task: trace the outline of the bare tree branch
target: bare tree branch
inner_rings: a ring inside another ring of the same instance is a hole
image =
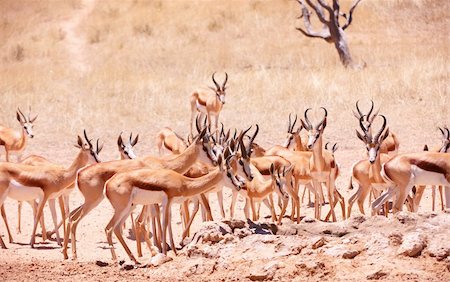
[[[346,18],[346,22],[342,28],[344,31],[352,22],[352,17],[353,13],[357,6],[360,2],[362,0],[356,0],[352,5],[349,11],[349,16],[347,17],[344,13],[344,18]]]
[[[304,25],[306,30],[303,29],[298,27],[296,29],[300,31],[303,34],[308,37],[317,38],[321,38],[328,41],[329,40],[331,35],[330,34],[327,26],[325,24],[324,26],[322,30],[323,31],[318,32],[314,31],[311,24],[310,17],[311,13],[307,8],[302,2],[303,1],[298,1],[300,4],[302,8],[302,12],[301,16],[304,20]]]
[[[325,24],[328,24],[329,22],[325,17],[321,8],[319,5],[319,4],[314,5],[311,1],[312,0],[305,0],[310,7],[314,10],[318,17],[321,22]],[[304,7],[305,7],[303,0],[296,0]]]
[[[331,16],[333,13],[333,9],[326,3],[322,0],[317,0],[320,5],[330,13]]]

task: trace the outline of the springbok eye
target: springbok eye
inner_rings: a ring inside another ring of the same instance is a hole
[[[243,161],[241,160],[239,160],[239,164],[242,165],[243,165]]]

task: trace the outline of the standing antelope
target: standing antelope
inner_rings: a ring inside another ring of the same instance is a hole
[[[205,138],[206,128],[204,128],[199,134],[193,143],[181,154],[162,158],[148,157],[131,160],[123,160],[106,162],[92,165],[80,170],[77,175],[77,186],[84,197],[84,203],[80,206],[71,212],[69,221],[67,225],[67,232],[64,239],[63,254],[65,259],[68,259],[67,250],[70,231],[71,238],[73,260],[77,258],[76,247],[76,230],[80,220],[101,202],[104,197],[104,186],[107,180],[117,173],[147,167],[145,168],[163,169],[161,168],[171,169],[180,173],[184,173],[198,160],[206,162],[209,161],[209,152],[205,148],[205,144],[209,141]]]
[[[359,107],[359,99],[356,103],[357,112],[353,111],[354,116],[360,121],[362,118],[362,123],[365,129],[366,128],[370,134],[371,132],[371,125],[376,116],[378,115],[379,109],[373,113],[374,105],[373,99],[371,101],[371,108],[367,114],[363,114]],[[390,131],[388,136],[382,143],[380,148],[380,152],[386,154],[393,156],[397,154],[399,149],[399,142],[396,134]]]
[[[225,102],[226,88],[226,84],[228,79],[228,75],[229,74],[225,73],[225,79],[221,86],[216,82],[215,77],[215,73],[212,74],[212,80],[216,87],[202,88],[197,90],[193,92],[190,96],[191,113],[190,128],[190,133],[192,136],[192,128],[195,118],[197,112],[200,112],[202,114],[206,114],[208,122],[208,126],[211,127],[212,126],[211,121],[213,115],[215,118],[215,122],[214,129],[217,130],[218,126],[218,122],[220,113]]]
[[[308,117],[308,113],[312,108],[308,108],[304,113],[305,121],[301,120],[303,127],[308,130],[308,139],[307,148],[312,151],[312,156],[310,159],[309,168],[315,192],[315,201],[314,201],[316,212],[316,218],[321,219],[321,206],[318,199],[323,199],[322,183],[325,183],[328,191],[328,195],[331,211],[332,220],[336,222],[336,216],[334,210],[335,183],[338,172],[338,168],[332,153],[323,149],[322,140],[323,133],[327,123],[327,110],[321,106],[321,108],[324,112],[324,118],[315,126],[313,126]],[[344,219],[345,215],[343,215]]]
[[[295,143],[294,151],[307,151],[307,148],[303,145],[300,133],[304,126],[300,125],[297,130],[294,130],[295,125],[297,120],[297,115],[296,113],[294,121],[295,122],[291,123],[291,114],[289,114],[288,128],[287,133],[287,137],[285,142],[284,147],[289,148],[289,147],[293,139]]]
[[[137,143],[139,138],[139,134],[133,139],[132,133],[130,133],[128,143],[125,143],[122,138],[122,133],[121,133],[118,138],[117,142],[119,154],[119,159],[123,160],[126,159],[135,159],[136,157],[133,148]]]
[[[450,129],[446,127],[442,128],[438,127],[442,135],[442,142],[440,146],[435,147],[430,151],[433,152],[450,153]],[[420,202],[425,188],[425,186],[418,186],[414,198],[414,211],[417,211]],[[436,210],[435,209],[436,187],[437,186],[433,186],[432,189],[432,211]],[[444,210],[444,206],[443,191],[442,186],[439,186],[438,188],[441,200],[441,209]],[[424,151],[428,151],[428,147],[429,146],[425,145]]]
[[[372,203],[372,213],[376,213],[377,211],[386,201],[395,196],[393,211],[395,213],[402,210],[403,205],[407,197],[414,185],[441,185],[445,186],[446,209],[450,207],[450,154],[446,153],[424,152],[417,153],[401,154],[394,157],[383,165],[382,174],[383,177],[389,185],[389,189],[386,191]]]
[[[242,184],[232,177],[231,168],[227,167],[224,170],[222,155],[219,155],[217,162],[218,166],[206,175],[198,178],[189,178],[172,170],[164,169],[150,169],[146,168],[115,174],[105,185],[105,191],[106,195],[114,209],[114,214],[112,218],[105,229],[113,260],[117,260],[112,240],[112,233],[113,231],[132,261],[138,263],[123,239],[120,227],[122,222],[130,213],[134,205],[140,204],[144,205],[157,204],[161,204],[163,212],[163,223],[161,240],[163,247],[163,253],[167,254],[166,234],[168,230],[172,250],[176,253],[175,245],[173,239],[171,224],[171,205],[176,202],[181,202],[205,192],[218,185],[236,186],[240,187]]]
[[[0,163],[0,205],[1,207],[7,196],[16,200],[23,201],[30,201],[38,199],[39,203],[36,215],[34,218],[34,224],[30,244],[34,248],[37,225],[41,217],[44,206],[47,201],[52,202],[63,193],[64,189],[74,181],[78,170],[90,162],[98,162],[98,158],[99,148],[95,149],[85,133],[85,142],[78,136],[77,146],[80,150],[72,164],[67,168],[62,168],[58,166],[52,165],[33,166],[20,164],[4,163]],[[52,215],[55,228],[57,227],[56,217],[56,213],[53,208]],[[57,232],[57,240],[59,240]],[[1,236],[0,243],[2,243]]]
[[[386,119],[383,115],[379,115],[383,120],[382,126],[378,132],[373,137],[371,132],[363,125],[364,117],[360,117],[360,126],[363,133],[356,130],[356,135],[364,144],[368,153],[368,158],[360,161],[353,165],[352,172],[352,178],[358,183],[358,190],[352,195],[348,201],[347,218],[350,218],[352,206],[357,200],[359,209],[362,214],[365,214],[364,207],[364,202],[368,194],[373,190],[378,192],[374,194],[378,196],[380,191],[385,190],[388,186],[381,175],[381,169],[383,164],[391,158],[386,154],[381,152],[381,147],[383,142],[389,135],[389,128],[386,129]]]
[[[0,146],[4,146],[5,150],[5,157],[7,162],[9,162],[9,154],[13,152],[17,154],[17,161],[20,161],[27,142],[27,136],[34,138],[33,129],[33,122],[37,119],[37,115],[31,118],[31,108],[27,118],[19,108],[16,112],[16,117],[22,128],[21,133],[13,129],[1,126],[0,127]]]

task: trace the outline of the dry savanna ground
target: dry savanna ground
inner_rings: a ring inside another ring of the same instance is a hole
[[[387,118],[390,129],[398,135],[401,152],[420,151],[425,143],[433,146],[439,142],[438,126],[449,125],[449,66],[450,4],[446,1],[416,0],[362,1],[355,12],[353,22],[347,31],[351,51],[356,61],[368,64],[364,70],[347,70],[342,67],[333,46],[323,41],[305,38],[294,28],[302,24],[297,2],[288,0],[268,1],[102,1],[88,0],[50,1],[26,1],[4,0],[0,2],[0,122],[16,129],[15,110],[19,106],[39,114],[35,127],[35,138],[27,145],[26,154],[38,154],[67,166],[76,153],[73,143],[84,128],[92,136],[106,142],[102,160],[116,158],[116,137],[121,131],[139,133],[141,137],[135,152],[141,156],[155,153],[154,136],[160,128],[168,125],[184,136],[188,133],[189,95],[196,86],[211,85],[210,77],[213,72],[229,73],[227,100],[221,118],[227,128],[242,127],[258,123],[261,129],[256,142],[267,147],[284,141],[288,113],[302,114],[306,108],[324,106],[330,112],[324,140],[338,143],[337,160],[343,169],[337,185],[347,199],[352,192],[347,189],[352,164],[364,156],[362,144],[355,136],[356,121],[351,112],[359,98],[366,107],[372,98]],[[27,244],[32,223],[30,207],[24,207],[24,225],[22,233],[14,237],[19,244],[9,244],[9,250],[0,250],[1,276],[8,280],[22,280],[74,278],[96,280],[113,277],[117,280],[155,278],[205,280],[236,280],[256,278],[244,272],[275,259],[271,257],[251,258],[242,252],[245,244],[238,235],[227,248],[234,247],[236,256],[200,256],[204,261],[198,263],[187,251],[160,270],[151,268],[125,272],[113,264],[103,269],[93,264],[97,260],[109,261],[110,254],[106,246],[103,229],[112,214],[110,205],[105,201],[81,222],[79,229],[79,262],[62,262],[62,256],[55,242],[43,244],[33,251]],[[437,260],[424,253],[416,258],[403,258],[396,255],[398,244],[392,243],[390,229],[405,236],[409,232],[425,230],[433,237],[433,225],[448,239],[448,213],[436,215],[423,214],[402,229],[395,220],[366,219],[366,228],[349,234],[368,245],[387,241],[393,252],[383,252],[387,247],[381,243],[378,252],[367,246],[350,262],[327,252],[304,247],[277,257],[276,273],[269,278],[286,281],[286,279],[339,280],[346,279],[360,281],[381,270],[380,279],[449,280],[448,260]],[[302,240],[306,243],[324,230],[296,232],[289,238],[272,231],[271,244]],[[17,224],[16,203],[7,199],[6,208],[13,230]],[[331,248],[352,242],[328,232],[325,239]],[[82,203],[81,195],[76,191],[71,199],[71,208]],[[430,211],[430,193],[426,192],[421,211]],[[256,246],[268,238],[259,240],[251,235],[247,246]],[[383,240],[372,236],[380,229],[387,231]],[[173,221],[178,238],[181,226],[178,217]],[[311,215],[313,210],[302,205],[302,215]],[[217,204],[213,195],[213,212],[218,216]],[[125,254],[119,246],[119,256],[125,260]],[[317,264],[302,263],[308,257]],[[341,1],[346,10],[351,1]],[[295,230],[308,227],[304,221]],[[46,210],[46,222],[50,226],[50,216]],[[0,224],[1,234],[5,236],[4,224]],[[226,203],[228,207],[230,194],[226,191]],[[126,242],[134,243],[130,236]],[[242,199],[237,209],[242,209]],[[193,229],[199,230],[200,222]]]

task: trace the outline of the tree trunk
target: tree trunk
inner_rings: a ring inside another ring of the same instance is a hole
[[[350,52],[345,34],[343,30],[339,27],[336,34],[337,35],[334,39],[334,44],[336,49],[337,49],[341,63],[346,67],[352,66],[353,65],[353,61]]]

